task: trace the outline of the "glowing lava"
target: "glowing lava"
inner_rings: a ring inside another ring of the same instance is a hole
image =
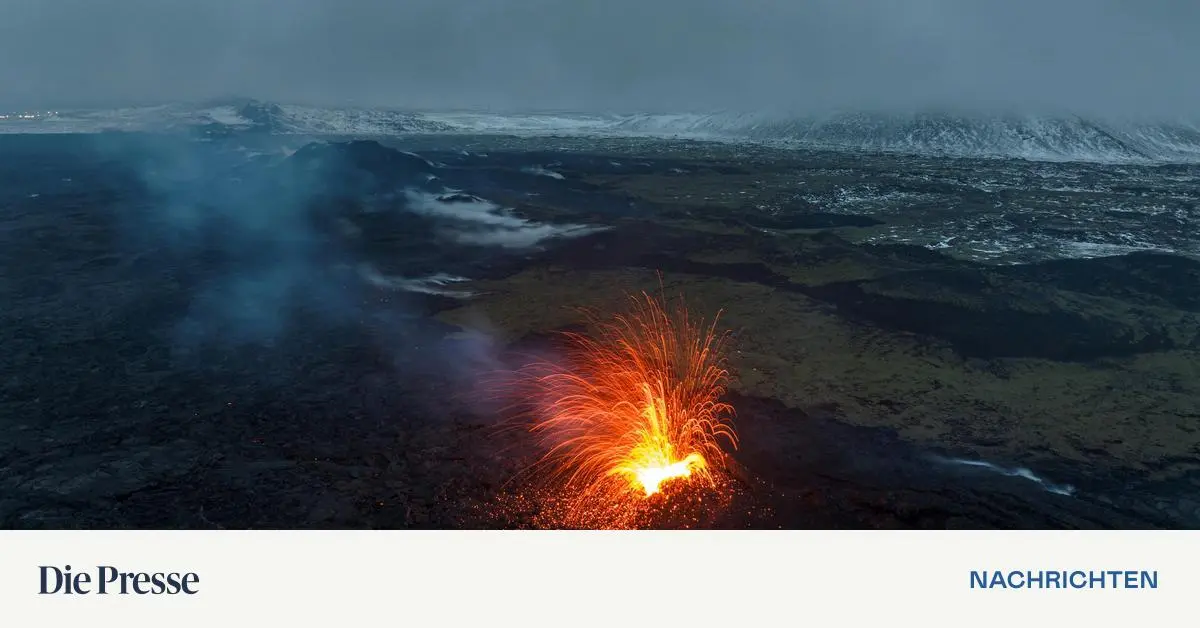
[[[630,473],[635,480],[636,484],[644,490],[646,497],[658,493],[663,482],[673,479],[691,477],[693,467],[705,469],[707,465],[703,457],[698,454],[691,453],[684,460],[662,464],[652,463],[639,468],[631,469]]]
[[[716,487],[716,474],[724,470],[725,455],[720,443],[721,439],[736,447],[736,436],[730,421],[734,410],[722,401],[728,376],[724,363],[724,335],[717,333],[715,326],[692,320],[682,306],[670,313],[661,300],[646,294],[632,298],[632,312],[604,322],[592,316],[593,335],[567,333],[567,356],[562,363],[540,362],[527,370],[533,388],[528,399],[535,404],[532,430],[541,437],[548,451],[542,461],[565,479],[568,493],[579,497],[580,503],[601,499],[611,504],[632,498],[669,497],[664,491],[671,484],[694,483]]]

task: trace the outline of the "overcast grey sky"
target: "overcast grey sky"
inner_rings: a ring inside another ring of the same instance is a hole
[[[361,104],[423,108],[563,108],[592,110],[817,109],[952,106],[1014,107],[1148,115],[1200,113],[1200,0],[0,0],[0,100],[33,105],[67,106],[88,102],[192,100],[229,95],[325,104]]]

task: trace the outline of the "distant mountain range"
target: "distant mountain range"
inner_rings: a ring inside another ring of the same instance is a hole
[[[1075,116],[844,113],[821,116],[794,116],[734,113],[686,114],[641,114],[417,112],[382,109],[318,107],[274,103],[246,99],[194,104],[178,104],[108,109],[66,110],[25,118],[0,119],[0,133],[89,133],[111,131],[187,132],[203,136],[225,136],[247,133],[284,135],[385,136],[413,134],[491,134],[632,137],[675,137],[705,140],[764,143],[787,147],[892,152],[963,157],[987,157],[1055,161],[1143,162],[1200,163],[1200,125],[1187,122],[1136,122],[1101,120]]]

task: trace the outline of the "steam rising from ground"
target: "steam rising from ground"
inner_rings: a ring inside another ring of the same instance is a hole
[[[437,273],[426,277],[410,278],[385,275],[369,264],[364,264],[359,267],[360,274],[370,284],[380,288],[452,297],[465,299],[475,295],[475,292],[468,290],[458,290],[447,287],[458,283],[469,282],[469,278],[441,273]]]
[[[228,345],[272,343],[287,330],[297,309],[324,320],[351,320],[360,298],[341,261],[346,257],[335,241],[319,231],[306,211],[309,202],[323,190],[324,182],[251,165],[244,154],[226,147],[166,137],[109,138],[101,136],[94,140],[97,150],[122,163],[147,194],[145,199],[128,204],[121,215],[126,241],[141,254],[161,256],[159,262],[195,282],[191,305],[174,332],[179,347],[193,347],[213,343]]]
[[[573,224],[561,225],[541,224],[512,215],[509,211],[494,203],[478,197],[461,194],[438,195],[412,190],[406,192],[409,209],[418,213],[452,220],[455,224],[445,229],[458,243],[511,248],[529,248],[552,238],[581,236],[599,230],[594,227]]]
[[[313,338],[327,336],[321,326],[368,330],[381,353],[391,356],[397,369],[408,373],[415,368],[459,379],[468,390],[480,372],[495,368],[495,348],[484,320],[471,332],[443,340],[445,329],[423,319],[425,296],[468,299],[477,294],[470,286],[471,260],[487,260],[593,232],[594,226],[545,224],[515,215],[514,210],[456,189],[437,194],[419,189],[429,174],[416,163],[438,168],[427,160],[395,160],[396,151],[371,143],[307,145],[303,159],[279,153],[256,153],[229,141],[200,142],[186,137],[97,135],[93,140],[97,152],[122,165],[134,187],[142,190],[121,211],[122,234],[132,256],[154,260],[153,266],[178,278],[179,291],[169,298],[186,301],[168,330],[178,357],[205,356],[210,348],[273,347],[298,330]],[[359,180],[378,182],[379,188],[355,188]]]
[[[1022,467],[1008,468],[985,461],[956,458],[937,458],[941,463],[957,465],[981,469],[1011,477],[1023,478],[1039,485],[1048,492],[1066,496],[1074,495],[1075,489],[1072,485],[1052,483],[1037,475],[1030,469]]]

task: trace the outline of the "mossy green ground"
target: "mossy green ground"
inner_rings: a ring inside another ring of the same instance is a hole
[[[853,245],[864,227],[820,229],[768,229],[757,205],[784,196],[778,188],[792,181],[778,172],[721,175],[699,167],[694,174],[604,176],[606,186],[654,203],[660,210],[620,225],[601,243],[579,242],[599,250],[587,264],[560,257],[499,281],[477,282],[472,288],[486,293],[469,305],[441,313],[442,320],[467,327],[486,324],[507,341],[581,322],[578,307],[619,310],[627,294],[644,290],[683,296],[696,315],[720,315],[721,326],[733,332],[730,361],[736,391],[775,399],[795,408],[833,407],[839,420],[858,425],[890,428],[909,441],[1008,460],[1091,464],[1156,480],[1178,477],[1200,467],[1200,317],[1183,295],[1189,288],[1168,279],[1153,283],[1144,278],[1145,268],[1166,264],[1174,277],[1195,278],[1194,262],[1165,256],[1080,262],[1077,269],[984,266],[913,248]]]

